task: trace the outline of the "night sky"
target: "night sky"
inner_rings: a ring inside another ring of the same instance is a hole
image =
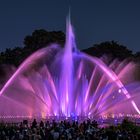
[[[99,43],[105,41],[113,40],[117,41],[121,44],[128,46],[128,48],[134,51],[140,51],[140,0],[0,0],[0,51],[17,46],[23,46],[23,40],[25,36],[31,34],[35,29],[39,29],[43,28],[49,31],[57,30],[55,31],[61,30],[65,32],[65,26],[66,16],[68,15],[69,7],[71,8],[71,17],[73,25],[75,30],[77,45],[79,49],[87,48],[92,46],[92,44]]]

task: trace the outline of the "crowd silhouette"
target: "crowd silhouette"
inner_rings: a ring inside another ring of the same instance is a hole
[[[123,121],[121,125],[117,126],[110,126],[105,128],[101,127],[100,128],[95,120],[92,120],[94,121],[89,120],[81,122],[64,120],[65,121],[56,122],[55,120],[42,122],[44,121],[37,122],[35,119],[31,122],[33,123],[28,123],[27,119],[20,123],[1,123],[0,126],[0,140],[139,140],[140,138],[140,130],[139,126],[133,125],[132,125],[128,127],[131,123],[128,121]]]

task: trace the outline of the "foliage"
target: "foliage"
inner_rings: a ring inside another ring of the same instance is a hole
[[[61,31],[52,31],[50,32],[43,29],[39,29],[41,30],[35,30],[31,35],[27,35],[24,39],[24,46],[22,47],[16,47],[13,49],[10,48],[5,50],[5,52],[1,52],[0,55],[0,65],[3,64],[8,64],[13,65],[17,67],[18,66],[30,55],[34,52],[39,49],[47,46],[52,43],[57,43],[61,45],[63,48],[65,41],[65,34]],[[140,52],[135,53],[137,54],[133,54],[133,52],[126,47],[117,43],[118,42],[112,41],[108,41],[97,44],[96,44],[89,48],[82,51],[90,55],[100,57],[105,54],[106,55],[107,55],[110,61],[110,62],[115,58],[122,60],[126,58],[128,58],[136,62],[140,62]]]
[[[103,43],[92,45],[94,46],[84,50],[83,51],[90,55],[100,57],[104,55],[104,54],[108,56],[110,59],[111,62],[114,58],[117,58],[121,60],[125,59],[126,58],[130,58],[134,57],[134,56],[131,50],[127,49],[128,48],[124,46],[117,43],[118,42],[112,41],[107,41],[105,42],[101,42]]]
[[[62,47],[65,41],[65,36],[63,32],[59,31],[55,32],[57,31],[49,32],[45,30],[41,29],[39,30],[35,30],[32,34],[25,37],[24,42],[24,47],[15,47],[14,49],[10,49],[10,48],[5,50],[5,52],[1,52],[0,55],[0,64],[10,64],[15,66],[19,66],[28,56],[37,50],[48,45],[52,43],[59,43]]]

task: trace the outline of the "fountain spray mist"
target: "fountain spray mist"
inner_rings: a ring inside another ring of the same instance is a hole
[[[133,73],[132,73],[135,69],[135,64],[131,62],[126,63],[115,60],[108,66],[104,64],[101,58],[92,57],[77,50],[75,40],[75,38],[72,25],[71,24],[70,15],[67,19],[66,30],[66,41],[64,47],[62,47],[57,44],[53,44],[37,51],[27,58],[19,67],[16,71],[6,83],[3,87],[0,92],[0,118],[38,118],[59,117],[59,119],[66,117],[89,117],[98,118],[102,116],[111,116],[111,115],[119,117],[121,113],[121,115],[127,116],[128,114],[135,115],[140,115],[139,107],[140,108],[139,98],[140,100],[139,91],[140,91],[139,84],[135,81],[129,82],[129,79],[133,79]],[[117,64],[118,69],[114,70],[110,67]],[[124,81],[122,77],[124,77],[125,81],[125,86]]]

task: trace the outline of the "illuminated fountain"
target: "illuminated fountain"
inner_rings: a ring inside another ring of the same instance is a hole
[[[26,59],[12,76],[3,87],[0,92],[0,118],[45,118],[57,116],[60,120],[63,117],[92,117],[90,118],[108,117],[135,116],[139,116],[140,112],[139,91],[139,83],[134,82],[133,77],[133,73],[135,69],[135,64],[126,60],[120,62],[116,59],[108,66],[103,63],[104,58],[98,58],[89,56],[79,51],[76,47],[74,35],[72,27],[69,18],[67,24],[66,40],[65,47],[63,48],[56,44],[53,44],[36,52]]]

